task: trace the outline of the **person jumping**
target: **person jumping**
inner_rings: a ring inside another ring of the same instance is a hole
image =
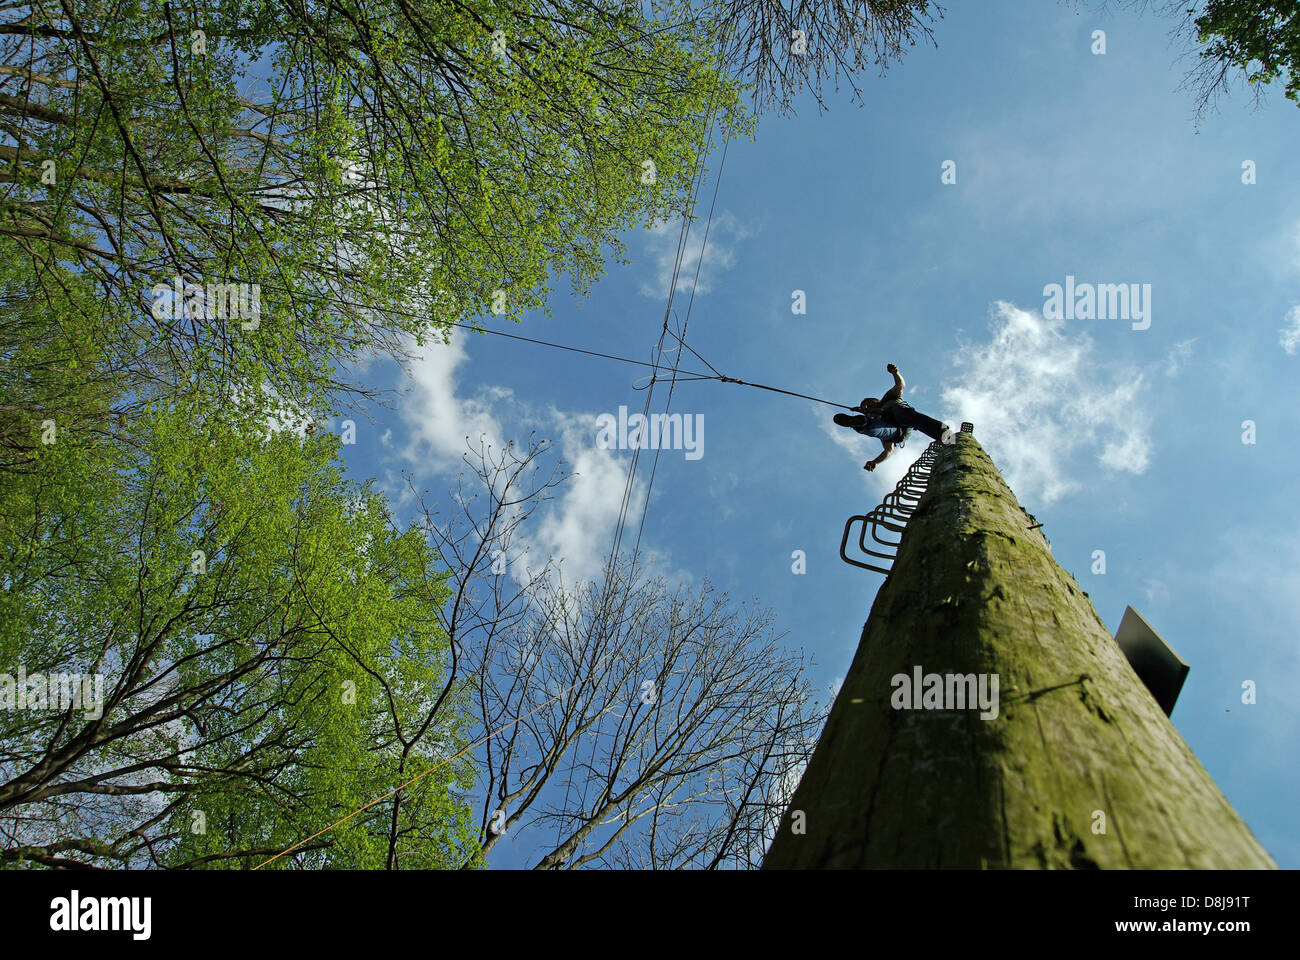
[[[939,421],[920,413],[902,399],[906,384],[896,365],[889,362],[886,369],[893,376],[894,384],[881,398],[864,398],[859,406],[853,409],[860,411],[855,415],[838,413],[833,417],[836,424],[850,428],[863,435],[879,439],[883,447],[881,455],[863,465],[869,472],[893,454],[895,447],[903,448],[911,429],[916,429],[935,440],[943,440],[951,431],[949,427]]]

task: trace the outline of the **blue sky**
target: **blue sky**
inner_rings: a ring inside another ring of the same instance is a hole
[[[832,94],[826,114],[804,99],[795,118],[764,117],[755,138],[729,147],[687,340],[725,374],[850,403],[888,388],[887,361],[901,366],[915,407],[954,424],[967,419],[1025,507],[1042,521],[1058,562],[1080,580],[1113,633],[1127,603],[1136,607],[1192,667],[1172,720],[1218,784],[1281,867],[1300,867],[1293,798],[1299,794],[1297,722],[1300,533],[1294,501],[1300,376],[1300,203],[1296,189],[1300,110],[1274,92],[1260,112],[1240,88],[1197,128],[1167,20],[1052,3],[1003,0],[952,6],[937,28],[938,50],[917,46],[883,78],[864,77],[864,107]],[[845,674],[881,577],[843,564],[836,555],[843,520],[876,504],[924,446],[921,437],[871,475],[861,469],[880,445],[830,427],[831,408],[728,384],[679,384],[672,410],[704,418],[702,457],[664,451],[655,482],[644,540],[660,570],[774,607],[789,644],[816,654],[818,684],[827,688]],[[569,575],[590,575],[608,550],[630,451],[596,449],[596,416],[642,406],[633,368],[496,338],[457,335],[449,347],[430,347],[404,378],[391,364],[370,367],[376,386],[404,390],[378,426],[359,421],[356,445],[343,448],[353,475],[378,477],[396,494],[402,469],[436,493],[450,484],[467,434],[522,440],[534,429],[554,439],[577,476],[537,519],[529,541],[563,559]],[[678,226],[629,234],[633,266],[613,268],[584,303],[557,288],[551,318],[531,314],[511,332],[644,359],[660,330]],[[1047,321],[1043,316],[1045,285],[1081,282],[1151,284],[1150,328],[1117,319]],[[675,304],[684,315],[703,225],[694,230]],[[705,213],[721,157],[715,152],[702,194]],[[792,551],[807,551],[807,574],[792,574]],[[1257,704],[1241,704],[1244,680],[1257,684]],[[1095,29],[1106,30],[1106,54],[1091,54]],[[791,313],[793,291],[805,291],[807,314]],[[1242,161],[1254,161],[1257,183],[1242,184]],[[1105,550],[1106,574],[1092,574],[1094,550]],[[940,182],[946,160],[956,163],[956,184]],[[1242,443],[1244,420],[1255,422],[1255,444]],[[507,843],[494,864],[516,863]]]

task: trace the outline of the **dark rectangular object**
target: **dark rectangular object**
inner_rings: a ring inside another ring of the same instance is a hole
[[[1115,638],[1130,664],[1165,712],[1170,716],[1190,668],[1173,649],[1145,620],[1133,607],[1127,606]]]

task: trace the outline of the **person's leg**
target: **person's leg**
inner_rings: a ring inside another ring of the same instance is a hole
[[[942,422],[920,413],[911,407],[898,404],[890,409],[893,420],[901,426],[909,427],[920,431],[934,440],[941,440],[947,427]]]

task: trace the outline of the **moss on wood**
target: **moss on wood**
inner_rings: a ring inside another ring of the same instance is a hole
[[[1249,868],[1276,867],[1128,664],[1081,587],[1056,562],[1040,529],[1035,529],[987,455],[970,434],[959,434],[955,445],[941,448],[930,483],[902,538],[894,568],[876,597],[857,652],[816,749],[764,864],[768,868],[832,867],[963,868]],[[892,709],[892,677],[919,666],[928,674],[997,674],[1000,700],[997,719],[980,719],[979,710]]]

